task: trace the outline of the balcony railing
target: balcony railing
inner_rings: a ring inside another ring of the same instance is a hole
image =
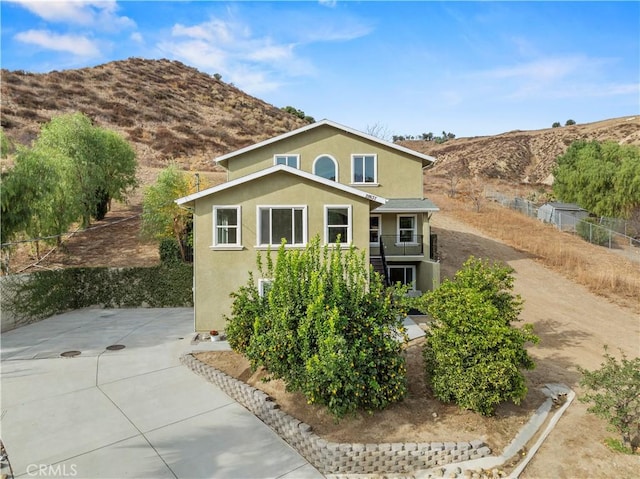
[[[380,237],[384,246],[384,254],[386,257],[393,256],[420,256],[424,255],[423,235],[407,235],[403,233],[402,235],[381,235]],[[378,243],[375,244],[371,243],[370,250],[370,256],[381,256],[381,251]]]

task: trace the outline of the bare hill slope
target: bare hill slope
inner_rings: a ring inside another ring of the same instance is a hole
[[[611,119],[592,123],[530,131],[514,131],[493,136],[454,139],[441,144],[430,141],[404,141],[399,143],[407,147],[436,157],[438,161],[431,173],[438,176],[456,175],[462,177],[471,177],[476,176],[503,180],[516,183],[543,183],[550,184],[552,180],[551,174],[557,157],[565,152],[568,146],[575,140],[610,140],[625,144],[640,145],[640,116]]]
[[[28,145],[37,136],[40,126],[56,115],[79,111],[86,114],[101,126],[121,132],[137,151],[139,163],[146,166],[164,166],[171,158],[186,167],[206,169],[212,165],[207,160],[242,147],[305,125],[305,121],[261,100],[247,94],[230,84],[176,61],[162,60],[147,60],[133,58],[123,61],[116,61],[95,67],[38,74],[19,71],[2,70],[1,85],[2,126],[8,137],[17,143]]]

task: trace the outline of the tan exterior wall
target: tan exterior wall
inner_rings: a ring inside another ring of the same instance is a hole
[[[257,205],[294,205],[307,207],[307,240],[318,234],[324,243],[324,205],[351,205],[353,244],[366,252],[366,261],[368,261],[369,221],[370,208],[377,206],[368,200],[291,175],[285,172],[280,172],[201,198],[195,202],[195,262],[194,266],[195,284],[195,331],[207,331],[212,329],[225,330],[224,315],[230,315],[232,301],[229,294],[248,282],[249,271],[256,271],[257,219]],[[238,251],[213,250],[213,205],[241,205],[241,229],[243,249]]]
[[[274,154],[300,154],[299,166],[301,170],[312,173],[314,160],[322,155],[330,155],[338,162],[338,182],[351,186],[351,154],[377,154],[377,172],[378,186],[352,185],[367,192],[386,198],[423,198],[422,160],[386,146],[325,125],[265,146],[227,160],[228,179],[232,180],[267,168],[274,165]]]

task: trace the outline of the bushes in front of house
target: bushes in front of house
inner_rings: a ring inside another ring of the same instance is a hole
[[[406,338],[402,324],[403,313],[400,299],[407,292],[402,287],[386,289],[379,275],[368,268],[363,253],[358,253],[353,247],[344,250],[339,247],[320,246],[320,238],[316,237],[302,250],[290,250],[281,244],[274,264],[268,251],[265,265],[259,253],[258,264],[266,291],[262,296],[254,278],[233,294],[232,314],[227,323],[226,333],[232,348],[246,356],[254,369],[264,367],[272,379],[283,379],[288,390],[302,392],[309,403],[324,405],[337,419],[355,411],[381,409],[403,398],[407,392],[405,359],[402,354],[402,346]]]
[[[522,299],[512,293],[514,281],[511,268],[497,263],[493,264],[471,257],[455,275],[454,280],[446,280],[434,291],[424,296],[425,308],[433,320],[427,332],[424,354],[427,381],[435,397],[444,402],[452,402],[464,409],[468,409],[484,415],[492,415],[497,405],[510,400],[518,405],[527,393],[526,382],[521,370],[534,368],[534,363],[524,346],[527,342],[538,343],[538,337],[533,334],[531,324],[517,329],[510,324],[517,320],[522,307]]]
[[[2,288],[8,288],[3,295],[5,299],[3,306],[22,320],[35,320],[70,310],[93,306],[99,306],[107,308],[120,307],[181,307],[192,306],[193,266],[186,264],[173,264],[169,266],[139,267],[117,269],[111,268],[73,268],[49,271],[41,271],[26,275],[8,277]]]

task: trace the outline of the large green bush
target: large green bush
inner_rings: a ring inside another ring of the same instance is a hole
[[[3,294],[7,301],[2,306],[12,312],[19,320],[26,321],[39,319],[70,310],[94,306],[109,308],[116,307],[184,307],[193,305],[192,294],[193,269],[191,265],[175,264],[170,267],[165,266],[124,268],[120,269],[106,268],[74,268],[40,272],[10,278],[2,286],[8,290]]]
[[[512,294],[513,284],[512,270],[508,267],[476,259],[471,257],[456,274],[453,280],[445,280],[438,289],[424,296],[426,309],[433,321],[427,333],[424,354],[427,380],[435,396],[445,402],[453,402],[464,408],[486,415],[493,414],[497,405],[508,400],[518,404],[526,395],[527,389],[521,369],[532,369],[534,365],[525,348],[525,343],[538,341],[529,324],[520,329],[513,327],[510,323],[517,320],[522,307],[521,298]]]
[[[338,418],[358,410],[380,409],[406,396],[406,366],[401,347],[406,338],[402,324],[401,298],[406,292],[404,288],[386,289],[379,275],[371,270],[365,262],[363,253],[358,253],[353,247],[347,250],[321,245],[317,236],[305,250],[286,250],[284,243],[279,249],[275,266],[268,252],[266,265],[258,260],[261,276],[272,280],[270,290],[261,298],[253,277],[245,287],[232,294],[234,298],[232,316],[228,320],[226,332],[233,348],[247,356],[253,368],[264,367],[272,378],[284,379],[288,390],[302,392],[310,403],[323,405]]]

